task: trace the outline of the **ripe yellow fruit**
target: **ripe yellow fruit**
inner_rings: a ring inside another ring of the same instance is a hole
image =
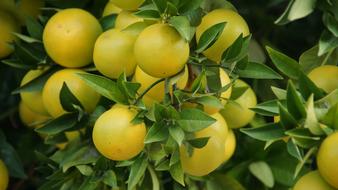
[[[209,48],[203,52],[206,57],[218,63],[220,62],[222,54],[227,48],[231,46],[233,42],[237,39],[240,34],[243,34],[243,36],[247,36],[250,32],[247,24],[245,20],[237,13],[229,9],[217,9],[210,12],[203,17],[201,22],[199,26],[197,27],[196,32],[196,39],[198,43],[199,39],[206,30],[214,25],[219,23],[226,22],[225,28],[222,33],[219,37],[217,41]]]
[[[135,59],[133,50],[136,37],[132,35],[127,32],[122,31],[118,29],[111,29],[100,35],[95,44],[93,56],[95,65],[99,72],[106,76],[115,79],[117,79],[124,71],[127,76],[129,76],[133,74],[137,63]]]
[[[180,158],[182,166],[184,172],[190,175],[197,176],[203,176],[208,174],[213,171],[223,163],[224,159],[225,141],[228,134],[228,130],[227,123],[219,113],[217,113],[210,116],[217,120],[215,123],[204,129],[195,133],[195,137],[198,138],[206,137],[210,137],[207,144],[201,148],[194,148],[193,153],[190,158],[188,154],[185,146],[183,144],[180,148]]]
[[[18,32],[20,31],[19,27],[16,22],[16,21],[11,15],[6,12],[4,12],[0,11],[0,59],[4,58],[11,54],[14,50],[10,45],[9,43],[13,43],[16,38],[12,33],[14,32]]]
[[[233,88],[248,87],[248,89],[240,96],[233,102],[229,101],[220,112],[223,116],[227,122],[228,126],[231,128],[239,128],[244,126],[248,124],[253,118],[255,114],[254,112],[249,109],[255,106],[256,106],[257,102],[256,96],[254,92],[250,87],[250,86],[243,81],[238,79],[237,79],[235,83]]]
[[[322,143],[317,154],[317,164],[319,172],[323,178],[324,179],[332,186],[335,188],[338,188],[338,151],[337,147],[338,143],[338,132],[335,132],[326,138]]]
[[[325,66],[321,66],[314,69],[308,74],[308,76],[318,87],[323,89],[325,92],[329,93],[336,89],[338,89],[338,66],[332,65],[323,65]]]
[[[121,12],[121,9],[114,4],[110,1],[106,4],[106,5],[102,14],[102,18],[103,17],[113,14],[117,14]]]
[[[142,5],[145,0],[109,0],[117,6],[124,10],[135,10],[141,5]]]
[[[42,96],[42,88],[41,90],[28,92],[21,92],[20,95],[23,103],[33,111],[39,114],[45,115],[49,115],[43,103]],[[30,70],[30,71],[26,73],[21,82],[21,86],[25,85],[26,84],[36,78],[43,74],[46,70]]]
[[[74,68],[82,67],[87,65],[92,62],[93,51],[95,42],[98,37],[102,32],[101,26],[97,19],[88,12],[81,9],[73,8],[65,9],[53,15],[47,23],[45,28],[43,32],[43,42],[46,50],[48,54],[56,63],[61,65],[65,67]]]
[[[124,29],[133,24],[138,22],[142,22],[143,20],[142,18],[134,15],[133,12],[127,11],[121,11],[116,18],[115,23],[115,28],[123,30]]]
[[[188,59],[189,55],[189,45],[180,35],[176,30],[167,24],[161,24],[155,24],[148,27],[141,32],[135,43],[134,53],[139,67],[146,73],[151,76],[158,78],[164,78],[172,76],[176,74],[183,69]]]
[[[236,147],[236,138],[234,133],[233,130],[230,129],[225,141],[225,152],[224,150],[225,156],[224,160],[225,162],[227,161],[231,158],[235,151]]]
[[[144,72],[140,67],[136,67],[135,73],[133,77],[133,81],[141,84],[139,91],[140,94],[144,92],[147,88],[160,79],[158,78],[153,77]],[[151,105],[155,102],[160,102],[164,99],[165,89],[165,82],[163,81],[154,86],[153,88],[146,93],[146,96],[153,100],[150,104]],[[187,84],[189,76],[188,68],[186,66],[183,74],[179,77],[177,81],[172,81],[176,84],[178,89],[184,89]]]
[[[9,174],[6,166],[4,162],[0,159],[0,190],[6,190],[8,186],[9,180]]]
[[[84,71],[77,69],[65,69],[58,71],[51,76],[47,81],[43,89],[42,94],[43,102],[49,114],[55,118],[67,112],[62,108],[60,100],[60,92],[62,88],[64,81],[70,90],[76,97],[81,103],[85,110],[90,113],[94,110],[100,98],[100,95],[85,83],[77,74],[80,73],[85,73]]]
[[[336,190],[328,184],[323,179],[320,175],[318,171],[316,170],[317,171],[312,171],[308,173],[303,176],[298,180],[293,188],[293,190]]]
[[[39,128],[41,125],[43,123],[49,119],[49,117],[44,115],[42,115],[33,111],[27,106],[22,102],[20,102],[19,107],[19,116],[23,124],[27,126],[27,127],[34,128]]]
[[[143,150],[144,145],[144,141],[146,133],[146,128],[144,122],[137,124],[132,124],[131,122],[137,114],[137,111],[124,105],[119,104],[115,104],[112,108],[101,115],[97,120],[94,126],[92,137],[94,142],[95,146],[100,153],[106,157],[112,160],[127,160],[132,158],[138,154]]]

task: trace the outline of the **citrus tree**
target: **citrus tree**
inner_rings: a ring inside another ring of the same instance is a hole
[[[338,188],[338,1],[271,1],[233,2],[221,0],[62,0],[2,0],[0,4],[1,114],[0,145],[0,189],[81,190],[109,189],[118,190],[184,190],[260,190],[264,189],[283,190],[333,190]]]

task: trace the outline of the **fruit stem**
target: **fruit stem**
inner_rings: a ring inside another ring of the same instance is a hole
[[[160,79],[150,85],[146,90],[142,92],[138,98],[137,98],[133,104],[134,105],[136,105],[143,97],[143,96],[155,86],[159,83],[165,81],[165,78],[161,78],[163,79]]]

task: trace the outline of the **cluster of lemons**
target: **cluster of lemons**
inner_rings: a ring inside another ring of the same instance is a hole
[[[318,169],[310,172],[300,178],[294,186],[294,190],[322,189],[323,190],[333,190],[338,189],[338,151],[337,147],[338,143],[338,132],[335,132],[330,135],[324,139],[318,150],[316,158],[317,165]],[[323,89],[326,93],[330,93],[337,89],[338,89],[338,66],[334,65],[324,65],[315,68],[309,72],[308,76],[319,88]]]
[[[62,107],[60,101],[60,92],[64,82],[81,103],[87,113],[93,112],[101,96],[83,82],[77,74],[86,72],[82,69],[93,62],[97,70],[103,75],[112,79],[116,79],[123,73],[132,77],[133,81],[141,84],[139,93],[143,92],[152,84],[162,78],[167,78],[178,74],[177,88],[182,89],[188,88],[189,72],[186,65],[190,52],[189,43],[171,26],[165,22],[143,19],[132,14],[144,1],[134,1],[110,0],[103,11],[103,16],[117,14],[114,28],[103,32],[102,28],[98,20],[87,11],[75,8],[60,10],[48,20],[43,32],[43,44],[47,53],[55,63],[64,68],[52,74],[43,87],[39,91],[21,92],[22,101],[18,110],[24,124],[37,128],[50,119],[56,118],[67,112]],[[196,133],[196,137],[210,137],[206,146],[195,150],[192,156],[187,155],[186,147],[182,145],[180,149],[180,155],[183,169],[186,173],[196,176],[206,175],[214,170],[231,157],[235,150],[236,142],[232,129],[246,126],[253,118],[255,113],[248,109],[255,106],[257,102],[255,94],[248,84],[240,80],[236,80],[235,84],[220,95],[221,101],[225,108],[221,110],[213,107],[205,106],[204,111],[217,120],[214,124]],[[132,124],[132,119],[137,115],[137,110],[129,106],[119,104],[115,104],[112,108],[101,115],[96,122],[93,131],[93,141],[98,151],[103,155],[112,160],[127,160],[132,158],[143,150],[146,131],[145,123]],[[236,12],[226,9],[217,9],[205,15],[196,31],[196,37],[197,43],[204,31],[216,24],[222,22],[227,22],[225,28],[217,41],[202,54],[219,64],[223,50],[228,48],[241,33],[245,36],[249,34],[249,29],[244,19]],[[164,99],[165,83],[161,81],[143,96],[144,103],[149,108],[156,102],[160,102]],[[48,68],[29,71],[24,77],[20,85],[24,85],[46,72]],[[234,101],[226,101],[231,97],[232,88],[240,88],[247,87],[246,91]],[[232,81],[224,70],[220,69],[220,80],[223,87]],[[78,136],[79,131],[65,132],[69,141]],[[182,107],[196,107],[197,104],[187,103]],[[59,145],[62,149],[65,144]]]

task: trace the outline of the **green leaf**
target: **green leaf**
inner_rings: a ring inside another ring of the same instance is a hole
[[[78,114],[76,113],[67,113],[69,114],[65,114],[49,122],[44,126],[40,128],[35,129],[36,132],[41,133],[52,135],[56,134],[71,128],[75,126],[77,122]]]
[[[188,18],[185,16],[175,16],[170,18],[169,23],[172,26],[177,30],[182,37],[183,38],[188,42],[190,42],[193,37],[195,32],[195,28],[191,27]]]
[[[106,170],[103,176],[103,183],[110,186],[111,187],[115,188],[118,187],[117,184],[117,177],[114,171],[112,170],[108,170],[107,172]]]
[[[197,8],[197,9],[190,11],[187,12],[183,14],[183,15],[187,17],[191,25],[192,26],[197,27],[201,22],[201,21],[203,14],[203,9],[201,8]]]
[[[298,126],[298,124],[296,120],[281,103],[278,103],[279,107],[280,121],[280,122],[283,126],[284,128],[288,129],[293,128],[297,126]]]
[[[287,150],[289,154],[295,158],[300,161],[302,161],[303,157],[303,153],[302,152],[300,148],[299,150],[299,147],[295,144],[293,139],[292,139],[288,141],[287,144]]]
[[[285,134],[289,135],[289,136],[302,139],[306,139],[318,141],[320,140],[320,137],[316,136],[313,136],[309,129],[303,128],[294,128],[296,129],[292,129],[285,132]]]
[[[291,81],[289,81],[287,88],[287,107],[288,111],[294,118],[298,120],[299,119],[304,118],[306,117],[306,113],[305,106],[304,106],[302,98],[299,96],[296,90],[296,89]]]
[[[275,22],[275,24],[283,25],[295,20],[300,19],[305,17],[313,12],[316,5],[317,0],[291,0],[283,13]]]
[[[325,92],[321,89],[316,86],[315,83],[304,74],[302,73],[299,78],[299,90],[302,95],[305,99],[309,98],[311,94],[313,94],[315,98],[315,99],[319,99],[324,97],[325,96]]]
[[[90,176],[93,172],[93,171],[92,167],[91,167],[87,165],[77,165],[76,167],[82,175],[86,176]]]
[[[21,60],[14,58],[8,58],[10,59],[1,60],[1,62],[5,64],[14,68],[26,70],[30,70],[38,68],[37,67],[36,65],[32,65],[24,64],[23,63]]]
[[[211,137],[200,137],[202,138],[197,138],[189,140],[188,141],[188,142],[192,147],[197,148],[203,148],[208,142],[210,138]]]
[[[27,16],[25,21],[28,32],[30,36],[40,41],[41,42],[43,34],[43,26],[34,18],[30,16]]]
[[[278,140],[284,137],[285,137],[284,130],[284,129],[279,126],[275,123],[269,123],[264,126],[256,128],[244,128],[239,130],[244,133],[253,138],[264,141],[274,140]]]
[[[152,0],[153,4],[155,5],[157,9],[160,13],[164,13],[166,9],[167,5],[167,4],[166,0]]]
[[[29,36],[24,35],[19,33],[12,33],[21,40],[27,43],[41,43],[41,41],[36,39]]]
[[[175,126],[170,126],[169,129],[169,133],[172,138],[176,141],[179,146],[181,145],[184,139],[185,135],[184,131],[178,126],[173,125]]]
[[[161,186],[157,175],[156,174],[156,173],[153,169],[152,167],[148,166],[147,168],[151,177],[152,183],[153,188],[151,189],[156,190],[160,190],[160,186]]]
[[[51,75],[55,73],[58,69],[59,68],[52,68],[42,74],[36,78],[32,80],[24,85],[18,88],[13,91],[12,90],[12,94],[17,94],[23,92],[41,91],[43,89],[44,85]]]
[[[272,86],[271,85],[271,89],[275,96],[280,100],[286,99],[286,94],[287,94],[286,90]]]
[[[204,106],[209,106],[214,108],[218,108],[220,109],[224,108],[224,106],[221,101],[217,97],[208,95],[209,96],[205,96],[194,98],[193,101],[194,102],[198,103]]]
[[[202,86],[203,81],[205,81],[206,77],[206,72],[204,68],[201,73],[198,76],[193,82],[191,86],[191,92],[195,93],[194,94],[200,90]]]
[[[141,10],[134,13],[134,15],[135,15],[142,18],[149,20],[156,20],[160,18],[160,15],[158,11],[156,10]]]
[[[335,60],[337,60],[338,54],[338,50],[336,50],[331,53],[327,53],[322,55],[323,56],[318,56],[319,46],[317,45],[302,53],[299,59],[299,63],[304,73],[308,73],[315,68],[324,65],[330,65],[330,64],[334,65],[336,64]]]
[[[235,100],[242,96],[249,88],[249,86],[239,87],[234,86],[232,89],[231,97],[230,98],[231,100]]]
[[[327,12],[325,12],[323,16],[323,21],[327,28],[334,36],[338,37],[338,20],[335,19],[334,16]]]
[[[264,64],[252,62],[249,62],[245,68],[246,69],[240,70],[238,72],[239,76],[243,78],[264,79],[282,79],[284,78],[272,69]]]
[[[60,164],[61,168],[62,166],[62,171],[64,172],[68,171],[71,167],[79,165],[92,164],[96,162],[99,158],[99,154],[93,147],[87,146],[85,146],[81,148],[76,150],[69,151],[65,153],[64,158]]]
[[[81,108],[82,109],[84,109],[81,103],[71,91],[68,87],[66,83],[64,82],[61,89],[60,94],[60,101],[62,106],[64,110],[71,112],[78,111],[76,107],[77,106]]]
[[[27,175],[25,173],[22,162],[19,156],[13,146],[8,143],[4,134],[0,128],[0,159],[2,159],[6,165],[9,171],[9,175],[12,177],[14,177],[22,179],[26,179],[27,177]]]
[[[140,155],[135,161],[133,165],[131,165],[131,170],[128,179],[128,190],[133,190],[144,175],[145,173],[145,171],[148,165],[147,157],[144,155]]]
[[[306,109],[307,115],[304,124],[304,128],[308,128],[311,132],[311,133],[316,135],[320,135],[324,134],[324,133],[320,127],[320,125],[317,118],[315,111],[314,104],[314,97],[315,96],[311,95],[308,100],[306,105]]]
[[[221,57],[222,63],[222,65],[225,65],[226,63],[230,63],[238,61],[242,59],[247,55],[250,41],[251,39],[251,35],[244,37],[241,35],[237,37],[237,38],[230,47],[226,49],[223,53]]]
[[[177,163],[171,166],[169,171],[173,179],[177,182],[184,186],[185,186],[184,179],[184,173],[180,162]]]
[[[45,62],[46,56],[46,54],[44,50],[43,49],[42,44],[30,44],[22,42],[15,42],[14,45],[15,48],[14,55],[24,63],[22,64],[33,65],[38,65],[36,64],[41,63]]]
[[[326,53],[333,50],[338,47],[338,37],[335,37],[333,34],[326,30],[325,29],[322,33],[322,34],[319,41],[319,47],[318,56],[321,56]]]
[[[82,80],[83,80],[91,87],[97,92],[103,96],[118,103],[125,104],[129,104],[128,100],[121,91],[115,82],[109,79],[102,76],[86,73],[78,73],[78,74]]]
[[[277,51],[269,47],[266,47],[266,48],[271,59],[273,63],[277,68],[280,71],[289,77],[293,79],[298,79],[299,75],[301,71],[300,69],[300,65],[293,59],[280,52]]]
[[[174,120],[179,118],[179,114],[175,108],[171,106],[166,106],[161,104],[155,103],[154,106],[154,112],[155,120],[158,122],[160,122],[164,120]]]
[[[203,1],[204,0],[188,0],[184,1],[181,1],[181,6],[180,4],[179,11],[180,13],[184,13],[186,12],[195,10],[199,8]]]
[[[144,142],[147,144],[155,142],[163,141],[168,138],[169,133],[168,130],[168,126],[164,123],[166,122],[155,122],[150,128],[148,131]]]
[[[166,13],[171,16],[175,16],[178,15],[178,10],[175,4],[174,4],[169,1],[167,1]]]
[[[157,170],[155,171],[166,171],[170,169],[169,164],[169,160],[166,160],[157,165],[155,169]]]
[[[116,14],[112,14],[107,16],[106,16],[100,19],[99,21],[102,27],[103,31],[106,31],[115,27],[115,23],[117,16]]]
[[[332,107],[334,105],[338,103],[338,89],[336,89],[330,93],[323,98],[319,100],[318,99],[315,103],[315,107],[322,108]]]
[[[180,125],[182,129],[188,132],[195,132],[203,129],[213,124],[213,123],[217,121],[213,118],[209,116],[209,115],[198,109],[183,109],[180,114],[181,118],[178,120],[177,121],[179,125]]]
[[[249,171],[258,179],[266,186],[270,188],[272,188],[274,185],[274,177],[273,175],[270,167],[266,162],[262,161],[256,161],[258,162],[254,162],[249,165]]]
[[[141,85],[141,84],[138,83],[128,82],[126,79],[125,73],[124,73],[120,75],[117,81],[117,85],[118,87],[125,97],[130,97],[128,98],[134,99],[136,98],[137,92]]]
[[[326,115],[321,119],[321,122],[333,129],[334,129],[338,130],[338,103],[336,104],[330,108]]]
[[[259,104],[258,103],[255,107],[251,108],[250,109],[261,115],[266,116],[273,116],[278,115],[279,111],[278,102],[278,100],[271,100],[269,101],[263,102]]]
[[[224,22],[213,25],[204,32],[203,33],[200,38],[197,45],[197,49],[195,51],[198,53],[200,53],[212,46],[216,41],[222,33],[225,27],[226,23]]]
[[[169,166],[171,167],[172,166],[180,161],[180,154],[179,149],[175,149],[177,150],[173,151],[173,153],[171,154]]]

